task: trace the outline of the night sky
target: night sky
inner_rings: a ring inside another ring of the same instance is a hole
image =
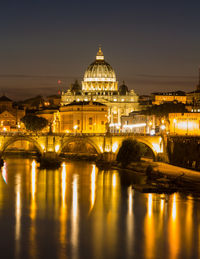
[[[15,100],[22,99],[40,94],[46,96],[68,88],[75,79],[82,80],[84,73],[90,63],[94,61],[99,44],[101,44],[105,58],[115,70],[120,85],[123,79],[130,89],[134,89],[139,94],[148,94],[155,91],[170,91],[177,90],[190,91],[194,90],[198,82],[198,71],[200,64],[200,1],[149,1],[116,1],[111,0],[91,1],[85,0],[63,1],[39,0],[14,1],[4,0],[0,5],[0,95],[4,93],[9,97]],[[62,80],[62,84],[58,87],[57,80]]]

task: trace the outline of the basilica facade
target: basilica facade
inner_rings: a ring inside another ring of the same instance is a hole
[[[95,61],[91,63],[85,72],[81,87],[77,81],[72,85],[70,89],[65,92],[62,92],[61,99],[61,106],[64,106],[75,101],[78,102],[88,101],[92,100],[92,101],[104,104],[108,107],[108,112],[107,117],[111,131],[119,131],[121,124],[121,115],[128,115],[130,112],[139,110],[138,96],[133,90],[129,90],[127,86],[124,83],[118,87],[118,83],[116,77],[116,75],[112,67],[105,61],[103,53],[100,47],[97,53]]]

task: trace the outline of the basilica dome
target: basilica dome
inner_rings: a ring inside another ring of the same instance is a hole
[[[102,51],[100,47],[98,53],[97,51],[96,60],[92,63],[90,64],[84,75],[84,82],[106,82],[116,82],[116,76],[114,71],[112,67],[104,60],[104,56]]]

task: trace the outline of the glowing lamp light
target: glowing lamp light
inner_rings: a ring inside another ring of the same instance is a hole
[[[150,132],[151,137],[152,136],[155,135],[155,130],[153,128]]]
[[[115,153],[118,148],[118,144],[119,143],[115,142],[112,147],[112,152],[114,152]]]
[[[7,130],[7,128],[3,127],[3,131],[6,132]]]
[[[165,125],[161,125],[161,129],[164,130],[165,130],[166,126]]]
[[[42,143],[41,147],[43,151],[45,151],[45,147]]]
[[[139,123],[137,124],[133,124],[123,125],[123,128],[132,129],[132,128],[145,127],[146,125],[146,123]]]
[[[101,146],[99,146],[100,151],[103,153],[103,147]]]
[[[58,152],[60,147],[61,146],[57,145],[55,147],[55,152]]]
[[[37,161],[33,160],[31,165],[33,166],[31,167],[35,167],[36,166],[36,162]]]
[[[74,125],[73,129],[74,127],[74,130],[76,130],[78,129],[78,125]]]

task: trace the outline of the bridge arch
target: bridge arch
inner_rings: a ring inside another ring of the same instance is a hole
[[[130,139],[138,141],[140,143],[144,144],[148,147],[149,147],[152,152],[153,156],[153,159],[156,160],[158,155],[158,150],[156,150],[156,147],[157,143],[156,145],[152,143],[148,140],[144,138],[142,138],[136,137],[138,138],[132,137],[127,137],[129,138],[124,138],[120,143],[118,146],[118,147],[115,152],[115,154],[118,154],[119,150],[122,145],[123,140],[128,139]]]
[[[63,149],[68,145],[71,143],[77,143],[88,144],[92,146],[98,155],[99,153],[100,155],[101,151],[97,144],[94,141],[89,138],[85,137],[79,137],[75,136],[77,137],[71,137],[65,140],[64,138],[64,140],[60,147],[59,152],[58,154],[62,153]]]
[[[1,148],[1,154],[3,154],[8,147],[9,146],[14,143],[18,141],[27,141],[34,144],[35,148],[36,147],[40,154],[43,154],[43,150],[39,143],[34,139],[30,137],[26,136],[15,136],[11,138],[6,141]]]

